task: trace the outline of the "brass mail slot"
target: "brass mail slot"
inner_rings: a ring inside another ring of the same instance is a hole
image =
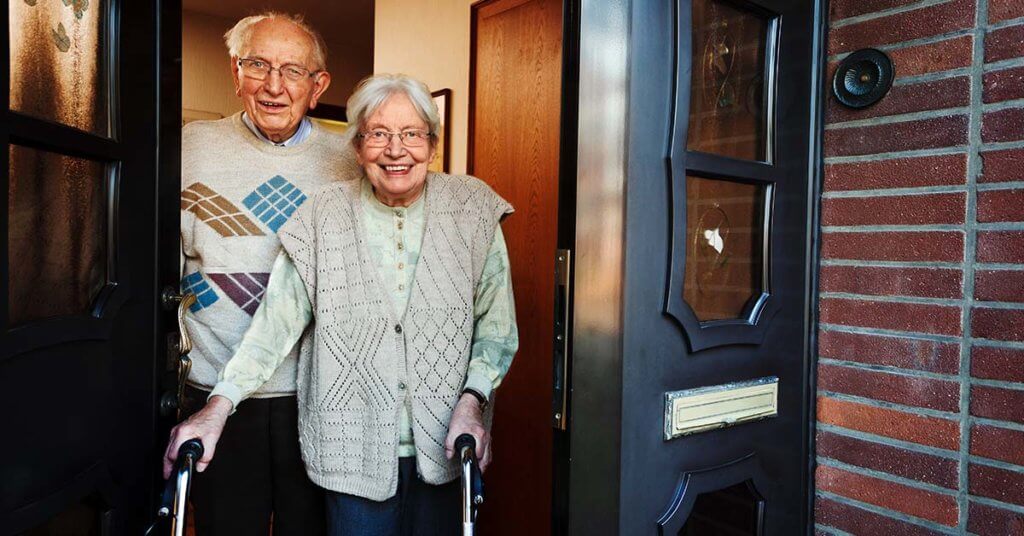
[[[665,408],[664,439],[669,440],[678,437],[762,419],[777,415],[778,393],[778,378],[773,376],[747,381],[671,392],[665,393]]]

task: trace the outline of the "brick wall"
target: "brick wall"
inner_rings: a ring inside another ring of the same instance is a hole
[[[845,110],[830,97],[827,110],[825,183],[822,204],[822,243],[817,417],[816,528],[818,534],[922,535],[945,534],[1024,535],[1024,0],[831,0],[829,50],[831,67],[851,51],[868,46],[885,50],[894,60],[897,77],[890,94],[874,107],[859,111]]]

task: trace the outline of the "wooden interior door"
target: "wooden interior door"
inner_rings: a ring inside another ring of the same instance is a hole
[[[494,462],[486,475],[487,501],[479,520],[482,534],[538,535],[551,533],[553,465],[552,390],[552,360],[555,272],[559,206],[559,153],[562,77],[562,0],[486,0],[472,6],[472,36],[469,171],[487,182],[517,209],[502,225],[510,255],[521,346],[510,371],[498,392],[494,430]]]

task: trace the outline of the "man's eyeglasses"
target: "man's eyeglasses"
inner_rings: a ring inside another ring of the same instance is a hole
[[[429,131],[414,129],[404,130],[400,132],[392,132],[381,129],[378,129],[360,133],[356,136],[361,138],[366,146],[376,148],[386,147],[390,145],[392,137],[397,136],[402,145],[409,147],[421,147],[427,145],[432,135]]]
[[[298,82],[311,77],[315,76],[318,71],[311,71],[301,66],[293,64],[286,64],[276,68],[272,67],[270,63],[261,59],[245,58],[240,58],[238,62],[239,67],[244,75],[249,78],[262,81],[266,79],[272,71],[278,71],[282,78],[289,82]]]

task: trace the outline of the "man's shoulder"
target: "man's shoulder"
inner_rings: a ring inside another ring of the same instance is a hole
[[[203,143],[211,139],[222,138],[226,132],[230,132],[235,129],[234,122],[234,115],[215,120],[198,120],[190,122],[182,127],[182,141],[183,145],[193,143]]]

